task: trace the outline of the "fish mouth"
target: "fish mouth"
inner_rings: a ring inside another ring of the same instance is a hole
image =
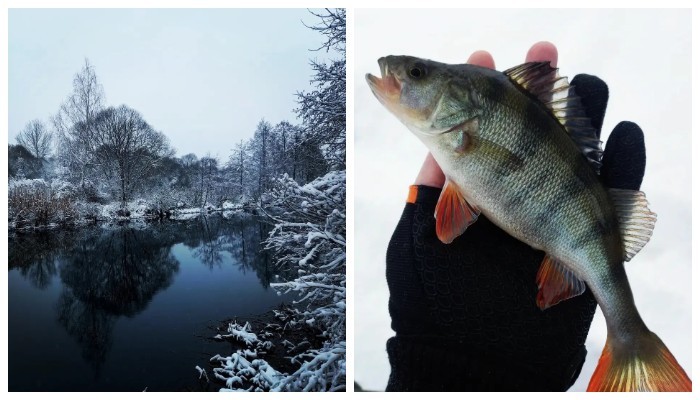
[[[375,96],[384,104],[398,102],[399,97],[401,90],[401,83],[392,72],[390,72],[384,57],[383,57],[378,60],[382,77],[376,77],[369,73],[365,75],[366,80]]]

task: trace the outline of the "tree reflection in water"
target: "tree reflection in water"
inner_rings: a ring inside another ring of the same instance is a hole
[[[93,368],[97,376],[111,345],[111,335],[117,316],[132,316],[144,310],[155,294],[170,285],[179,266],[178,262],[170,252],[171,243],[162,240],[150,230],[138,230],[125,226],[114,229],[104,230],[89,240],[83,240],[71,252],[64,255],[60,262],[60,274],[64,287],[58,303],[58,320],[65,328],[80,344],[83,349],[83,356]]]
[[[51,283],[54,276],[59,275],[63,285],[56,307],[59,322],[81,346],[83,356],[98,377],[112,344],[112,334],[117,319],[122,316],[133,316],[143,311],[158,292],[170,286],[179,269],[179,262],[170,251],[175,244],[182,243],[191,249],[194,256],[209,268],[226,268],[224,255],[228,253],[241,270],[255,272],[262,286],[267,288],[277,271],[271,263],[270,258],[259,243],[266,236],[270,228],[252,216],[232,215],[227,218],[217,217],[201,218],[185,222],[169,221],[142,226],[138,228],[128,225],[107,228],[91,227],[74,230],[15,235],[9,240],[9,267],[19,269],[23,277],[38,289],[46,289]]]
[[[70,235],[60,234],[54,234],[50,232],[40,232],[29,235],[23,235],[14,238],[10,237],[9,242],[8,256],[10,268],[18,268],[22,276],[30,282],[35,287],[39,289],[46,289],[51,283],[53,278],[57,273],[56,265],[58,256],[65,251],[66,248],[71,248],[73,244]]]
[[[99,377],[101,368],[105,361],[112,342],[112,332],[117,316],[106,312],[93,304],[80,301],[71,288],[64,287],[57,304],[58,321],[72,337],[76,339],[82,350],[82,356],[94,371],[95,378]]]
[[[233,260],[237,261],[242,272],[255,272],[262,286],[267,289],[275,275],[280,273],[279,269],[272,265],[270,255],[261,244],[262,240],[266,238],[271,227],[259,218],[234,214],[223,218],[201,218],[194,224],[189,224],[187,228],[191,231],[184,244],[191,248],[194,254],[202,263],[210,268],[221,267],[224,254],[228,253]]]

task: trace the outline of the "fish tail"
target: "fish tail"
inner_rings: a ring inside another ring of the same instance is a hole
[[[588,386],[587,391],[624,391],[628,392],[651,391],[688,392],[692,390],[692,382],[686,373],[666,346],[654,333],[648,330],[632,340],[622,341],[616,340],[608,336],[601,358]]]

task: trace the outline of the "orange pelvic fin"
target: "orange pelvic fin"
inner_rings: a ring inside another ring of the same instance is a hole
[[[443,243],[448,244],[465,231],[467,227],[476,221],[480,213],[478,208],[469,204],[460,191],[456,184],[447,179],[444,186],[437,204],[435,212],[436,224],[436,232],[438,237]]]
[[[536,280],[539,291],[537,295],[536,303],[542,311],[560,302],[579,295],[585,291],[586,285],[576,275],[563,264],[547,255],[545,255],[537,274]]]
[[[589,383],[587,391],[617,391],[638,392],[642,391],[661,392],[687,392],[692,391],[692,382],[681,366],[660,339],[653,332],[649,332],[642,337],[627,344],[620,343],[608,338],[597,367]]]

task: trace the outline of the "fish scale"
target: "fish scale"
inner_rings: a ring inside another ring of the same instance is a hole
[[[561,143],[567,138],[554,129],[561,129],[553,118],[539,123],[532,122],[533,118],[525,119],[515,113],[516,109],[511,104],[526,95],[515,90],[505,104],[495,103],[486,105],[484,114],[498,116],[484,122],[481,126],[476,141],[487,140],[525,160],[522,169],[509,174],[499,173],[502,169],[498,159],[479,153],[479,144],[473,151],[473,158],[450,153],[452,138],[446,137],[437,144],[438,149],[433,152],[439,164],[447,166],[444,172],[454,180],[463,182],[475,202],[491,220],[505,230],[511,231],[514,236],[538,249],[547,251],[569,247],[570,254],[559,254],[562,259],[572,260],[581,254],[580,249],[572,248],[571,243],[559,243],[559,238],[578,238],[587,233],[585,220],[613,218],[613,210],[605,193],[593,172],[572,142],[565,148]],[[605,253],[604,238],[599,237],[588,240],[588,254]],[[526,198],[524,207],[512,208],[508,200],[515,197]],[[539,214],[546,215],[550,205],[556,206],[560,210],[543,221],[536,218]],[[617,254],[608,255],[613,263],[622,261],[621,245]],[[594,193],[594,197],[585,201],[590,192]],[[596,186],[587,188],[583,181]],[[561,188],[575,189],[574,194]],[[619,234],[610,240],[619,240]],[[441,154],[449,154],[444,160]],[[561,235],[568,230],[569,236]]]
[[[598,177],[602,153],[599,141],[574,91],[548,62],[528,63],[500,72],[472,65],[449,65],[407,56],[390,56],[379,59],[382,77],[366,76],[374,95],[427,146],[447,178],[435,211],[437,237],[448,245],[483,214],[496,225],[519,240],[546,253],[536,277],[538,288],[536,303],[543,311],[582,293],[589,287],[604,313],[608,330],[606,345],[589,385],[588,391],[690,391],[693,383],[660,339],[646,327],[636,308],[623,264],[637,253],[650,238],[657,216],[648,209],[643,192],[618,189],[605,189]]]

